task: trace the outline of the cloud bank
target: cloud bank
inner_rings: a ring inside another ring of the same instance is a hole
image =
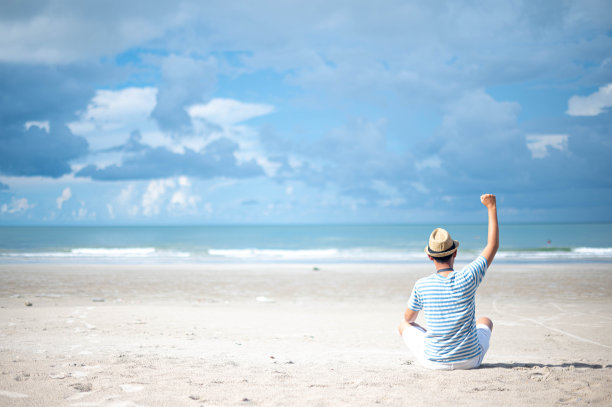
[[[517,219],[585,219],[584,212],[610,220],[606,207],[612,204],[612,184],[600,174],[610,173],[612,84],[610,60],[612,18],[607,1],[572,2],[524,1],[474,6],[471,2],[439,2],[393,1],[382,4],[360,1],[289,3],[278,0],[260,2],[180,1],[171,5],[163,1],[91,3],[43,0],[0,4],[0,95],[0,222],[32,215],[34,220],[117,222],[175,219],[236,222],[417,221],[445,216],[449,219],[476,209],[462,202],[487,190],[501,195]],[[578,197],[597,193],[601,204],[586,203]]]

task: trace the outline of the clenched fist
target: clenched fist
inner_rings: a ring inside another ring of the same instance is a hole
[[[480,198],[482,204],[488,208],[491,208],[496,207],[496,196],[492,194],[482,194]]]

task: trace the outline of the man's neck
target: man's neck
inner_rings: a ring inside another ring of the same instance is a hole
[[[445,277],[453,271],[453,261],[446,263],[442,263],[434,262],[436,268],[436,272],[440,275],[441,275]]]

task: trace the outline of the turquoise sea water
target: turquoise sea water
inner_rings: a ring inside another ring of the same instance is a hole
[[[308,263],[341,262],[427,262],[423,250],[429,235],[436,225],[292,225],[288,226],[192,226],[48,227],[0,227],[0,263],[62,263],[67,262],[90,263],[185,263],[228,262],[304,262]],[[500,248],[496,262],[565,262],[588,261],[612,262],[612,224],[529,224],[501,225]],[[465,225],[438,225],[448,229],[453,238],[460,241],[459,261],[468,261],[479,253],[486,243],[487,224]]]

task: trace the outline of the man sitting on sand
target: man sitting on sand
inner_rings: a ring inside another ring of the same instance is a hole
[[[495,195],[487,194],[480,197],[482,204],[488,208],[488,236],[487,245],[479,257],[460,271],[454,271],[453,267],[459,242],[452,239],[446,230],[438,228],[433,231],[425,251],[436,268],[436,273],[418,280],[413,288],[403,320],[399,327],[399,331],[404,341],[419,362],[427,368],[442,370],[467,369],[479,367],[488,349],[493,325],[488,317],[475,318],[475,293],[497,251],[499,244],[499,236]],[[420,310],[424,310],[427,330],[415,322]]]

